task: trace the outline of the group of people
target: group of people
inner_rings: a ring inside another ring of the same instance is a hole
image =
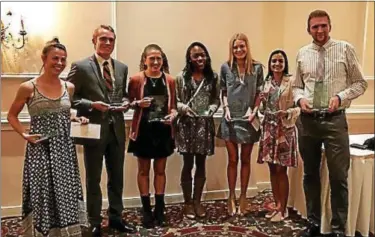
[[[87,214],[93,236],[101,236],[102,193],[100,187],[102,167],[104,156],[108,178],[107,182],[109,227],[121,232],[134,233],[136,228],[123,220],[123,177],[125,146],[125,126],[123,113],[130,109],[134,110],[129,137],[128,152],[137,157],[138,165],[137,181],[142,205],[142,225],[146,228],[166,225],[164,194],[166,182],[166,161],[176,148],[183,158],[183,165],[180,179],[184,200],[183,215],[188,218],[203,218],[206,214],[201,198],[206,179],[206,157],[214,154],[216,137],[225,141],[228,154],[227,174],[229,191],[227,210],[229,215],[249,213],[246,195],[250,174],[250,161],[254,143],[259,142],[258,163],[268,163],[272,190],[275,202],[275,209],[265,215],[273,222],[281,221],[288,217],[287,206],[289,187],[287,167],[297,167],[299,152],[302,156],[305,174],[304,179],[309,225],[301,235],[308,237],[318,235],[321,215],[320,200],[320,177],[321,147],[324,142],[330,176],[333,217],[331,223],[334,234],[338,237],[344,236],[348,203],[347,178],[350,158],[349,151],[348,130],[345,113],[352,100],[363,94],[367,86],[353,47],[347,42],[331,39],[329,35],[331,24],[329,15],[325,11],[317,10],[310,13],[307,23],[307,30],[314,41],[301,49],[297,55],[296,75],[290,76],[287,54],[281,49],[273,50],[268,61],[268,73],[264,79],[262,64],[253,58],[247,36],[241,33],[236,34],[231,38],[229,59],[220,67],[220,76],[212,69],[210,55],[205,45],[194,41],[186,50],[186,65],[175,78],[170,75],[167,56],[159,45],[151,44],[146,46],[141,56],[139,71],[128,79],[128,66],[110,57],[117,37],[112,27],[102,24],[93,32],[94,55],[73,64],[66,80],[58,79],[66,65],[67,49],[56,39],[48,42],[42,52],[43,72],[39,77],[21,84],[8,115],[8,120],[15,130],[28,141],[25,160],[23,184],[23,213],[24,235],[81,236],[80,224],[84,222]],[[83,144],[86,179],[86,208],[84,204],[75,148],[69,133],[70,121],[101,124],[100,139],[76,139],[77,143]],[[31,118],[30,131],[24,129],[17,117],[25,103],[28,107]],[[155,206],[152,212],[150,197],[150,172],[151,160],[153,160],[155,200]],[[240,179],[241,189],[237,207],[235,192],[239,159],[241,163]],[[223,117],[216,132],[213,116],[221,105],[223,109]],[[70,115],[70,107],[77,109],[77,115]],[[192,178],[194,163],[196,168]]]

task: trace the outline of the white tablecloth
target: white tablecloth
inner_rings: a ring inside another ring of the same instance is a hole
[[[348,175],[349,204],[346,231],[346,236],[355,236],[355,231],[360,232],[364,236],[368,236],[369,231],[374,233],[374,151],[355,149],[357,148],[350,148],[351,160]],[[290,168],[288,172],[290,184],[290,190],[288,202],[288,206],[292,207],[300,213],[306,219],[306,210],[305,197],[303,187],[303,164],[300,158],[298,168]],[[325,234],[331,232],[330,222],[332,215],[330,201],[330,190],[327,165],[325,156],[323,156],[321,168],[321,176],[322,190],[321,195],[322,209],[321,232]],[[350,144],[355,143],[362,144],[365,140],[374,136],[374,134],[364,134],[360,135],[350,135]]]

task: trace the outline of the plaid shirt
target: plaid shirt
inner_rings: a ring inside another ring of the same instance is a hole
[[[328,101],[332,97],[336,95],[340,96],[341,102],[340,109],[348,108],[352,100],[363,94],[367,88],[367,83],[364,78],[364,76],[353,46],[347,42],[331,39],[323,46],[326,52],[324,58],[325,70],[323,80],[323,86],[328,96]],[[318,67],[319,51],[320,47],[314,43],[308,45],[301,48],[298,53],[297,58],[295,79],[293,87],[294,100],[297,104],[298,99],[306,98],[311,106],[313,105],[315,83],[318,75],[317,69]]]

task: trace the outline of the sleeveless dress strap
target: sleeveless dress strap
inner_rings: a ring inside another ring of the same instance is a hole
[[[36,91],[36,85],[33,80],[32,82],[31,80],[32,86],[33,84],[34,94]]]

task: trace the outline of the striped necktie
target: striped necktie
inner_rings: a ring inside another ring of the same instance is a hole
[[[319,109],[328,107],[328,94],[327,87],[324,87],[325,83],[324,84],[325,72],[325,57],[326,51],[324,47],[320,47],[318,53],[317,72],[314,90],[313,108]]]
[[[108,61],[105,61],[103,64],[103,76],[105,80],[105,84],[108,90],[108,91],[112,91],[113,89],[113,84],[111,75],[109,67],[109,65]]]

